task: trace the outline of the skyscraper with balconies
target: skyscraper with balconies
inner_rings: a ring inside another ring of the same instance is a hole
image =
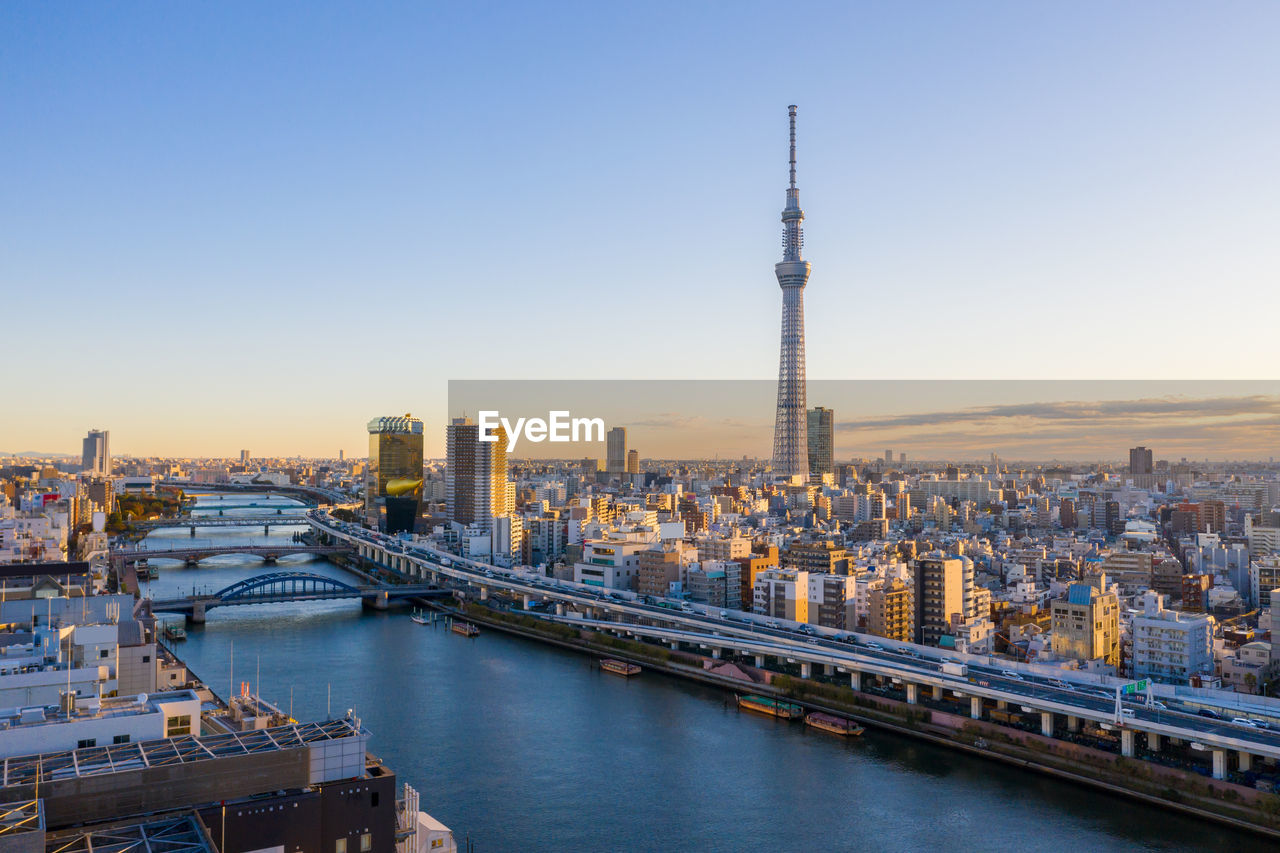
[[[799,205],[796,182],[795,128],[796,106],[788,106],[790,122],[790,183],[786,193],[786,204],[781,218],[784,225],[784,259],[775,265],[775,273],[783,293],[780,363],[773,454],[773,468],[776,474],[788,478],[808,476],[807,417],[803,292],[811,271],[810,264],[802,259],[803,240],[802,225],[804,214]]]

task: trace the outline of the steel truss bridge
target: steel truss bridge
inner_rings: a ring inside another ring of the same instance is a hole
[[[203,622],[205,613],[211,609],[224,606],[345,599],[362,599],[375,609],[384,609],[391,600],[414,598],[431,598],[451,596],[452,592],[431,584],[381,585],[353,585],[334,578],[305,572],[277,572],[257,576],[237,582],[215,593],[162,600],[150,600],[152,612],[182,613],[191,617],[193,622]]]

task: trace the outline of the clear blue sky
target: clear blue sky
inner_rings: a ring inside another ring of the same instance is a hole
[[[1159,2],[960,3],[316,3],[117,4],[10,2],[0,5],[0,159],[0,305],[6,345],[0,450],[75,451],[86,428],[107,427],[119,452],[189,454],[364,452],[363,424],[373,415],[413,411],[441,438],[447,378],[566,377],[774,377],[780,297],[774,276],[786,175],[786,104],[800,104],[799,176],[812,278],[806,294],[811,377],[1272,377],[1278,345],[1256,318],[1273,318],[1280,281],[1280,110],[1280,3]]]

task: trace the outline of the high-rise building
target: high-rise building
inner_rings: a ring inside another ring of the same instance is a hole
[[[639,456],[636,450],[632,449],[627,451],[626,474],[639,474]]]
[[[948,634],[953,617],[959,617],[966,621],[974,619],[976,615],[974,592],[975,582],[973,561],[962,558],[922,557],[915,560],[913,597],[915,606],[914,629],[917,643],[938,646],[943,635]]]
[[[825,474],[834,474],[834,418],[832,410],[822,407],[816,407],[808,410],[807,417],[807,445],[809,472],[810,477],[820,477]]]
[[[102,476],[109,476],[111,472],[111,458],[109,448],[109,431],[103,430],[90,430],[82,443],[82,468],[87,473]]]
[[[407,415],[375,418],[368,423],[369,453],[366,475],[365,510],[367,523],[381,527],[390,533],[412,532],[418,515],[423,483],[423,421]],[[242,451],[242,458],[247,458],[248,451]]]
[[[626,473],[627,445],[626,427],[613,427],[606,436],[606,472],[610,474],[621,474]]]
[[[893,453],[891,449],[885,449],[883,459],[885,465],[892,465],[893,459]]]
[[[475,525],[482,532],[492,532],[494,518],[505,515],[514,508],[509,502],[506,449],[507,438],[502,427],[494,429],[495,441],[480,441],[479,426],[468,418],[455,418],[446,428],[446,507],[451,520],[463,525]]]
[[[250,461],[250,451],[247,449],[242,449],[240,452],[240,462],[242,466],[248,466]]]
[[[913,622],[912,589],[899,578],[880,578],[868,584],[868,607],[866,628],[868,633],[894,640],[911,643],[914,639]]]
[[[1141,446],[1129,449],[1129,472],[1130,476],[1149,475],[1154,472],[1152,450]]]
[[[802,227],[804,215],[799,205],[796,183],[795,128],[796,105],[788,106],[790,122],[790,183],[782,216],[784,227],[784,259],[775,266],[775,273],[783,294],[780,360],[773,454],[773,469],[776,474],[785,478],[808,477],[806,380],[803,293],[811,271],[811,265],[802,259],[803,238]]]

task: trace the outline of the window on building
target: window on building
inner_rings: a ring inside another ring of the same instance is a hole
[[[191,715],[181,715],[166,718],[166,737],[175,737],[191,734]]]
[[[360,849],[361,853],[369,853],[372,848],[372,844],[371,833],[365,831],[360,838]]]
[[[82,739],[77,742],[77,749],[90,748],[96,746],[96,739],[91,738],[89,739]]]
[[[130,742],[130,735],[126,734],[122,734],[114,736],[113,741],[114,744],[122,744]]]
[[[108,657],[109,653],[107,649],[102,649],[99,653],[99,657],[104,659]]]
[[[150,655],[144,655],[142,658],[142,662],[144,663],[148,663],[152,660]]]
[[[347,853],[347,838],[338,838],[335,843],[335,853]]]

